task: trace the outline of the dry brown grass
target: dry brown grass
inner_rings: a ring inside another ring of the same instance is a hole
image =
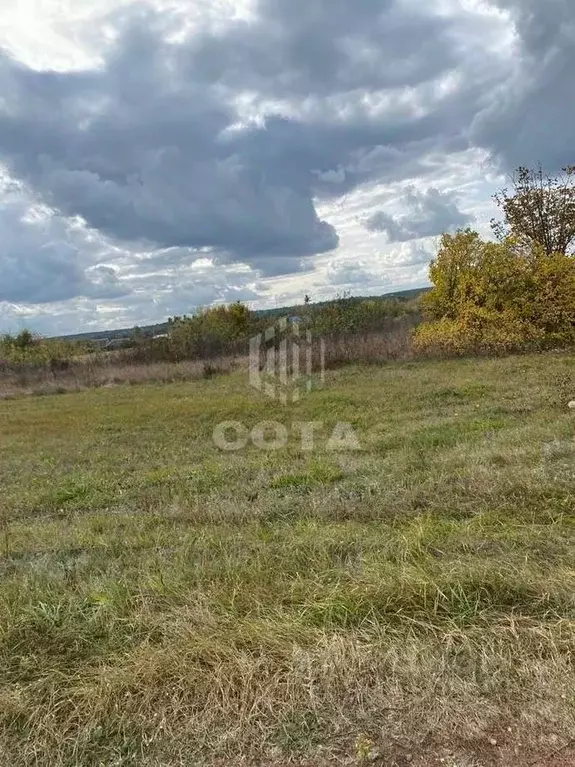
[[[355,363],[378,364],[393,361],[412,359],[414,357],[412,345],[412,328],[406,324],[384,333],[378,332],[359,334],[350,334],[339,337],[335,336],[325,338],[326,350],[326,368],[330,369]]]
[[[46,368],[41,368],[7,372],[0,375],[0,400],[27,395],[44,395],[59,394],[96,388],[149,383],[175,383],[183,381],[192,381],[229,373],[248,364],[246,358],[236,357],[215,358],[208,360],[188,360],[180,362],[152,362],[139,364],[127,362],[118,355],[112,353],[91,356],[79,361],[71,363],[66,369],[53,371]]]
[[[62,369],[52,369],[48,366],[22,366],[0,371],[0,399],[8,399],[19,396],[59,394],[95,388],[148,383],[172,383],[197,380],[230,373],[237,369],[247,369],[249,362],[245,349],[240,353],[234,355],[176,362],[145,360],[135,361],[130,350],[96,354],[72,361]],[[379,364],[390,361],[412,358],[411,325],[398,323],[396,327],[385,332],[324,337],[325,354],[323,361],[327,370],[354,363]],[[318,371],[322,361],[319,340],[314,343],[314,369]],[[301,363],[305,364],[303,350]]]
[[[439,744],[446,750],[481,746],[496,756],[505,745],[520,746],[523,757],[534,748],[542,753],[568,740],[575,727],[575,717],[565,715],[572,670],[568,654],[575,651],[575,633],[561,621],[543,628],[530,621],[504,621],[498,626],[480,626],[473,632],[444,629],[436,632],[431,625],[393,631],[373,623],[354,631],[336,634],[291,623],[284,625],[276,618],[223,620],[205,605],[187,605],[157,621],[157,641],[144,643],[124,664],[96,664],[77,673],[46,676],[30,689],[3,699],[4,719],[26,723],[24,732],[14,727],[15,744],[4,734],[4,753],[20,755],[14,764],[31,765],[40,754],[49,754],[51,767],[74,764],[195,765],[212,763],[209,754],[217,754],[224,764],[256,764],[263,759],[276,762],[286,755],[295,760],[318,748],[317,763],[350,754],[349,764],[358,764],[355,732],[370,739],[380,757],[377,764],[407,764],[406,754],[423,754]],[[110,754],[109,761],[92,762],[95,753]],[[30,737],[19,751],[16,746],[26,731]],[[490,748],[490,739],[497,740],[498,749]]]

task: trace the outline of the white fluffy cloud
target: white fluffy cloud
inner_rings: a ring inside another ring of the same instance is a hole
[[[400,212],[395,216],[385,211],[378,211],[370,216],[366,222],[366,229],[373,232],[384,232],[390,242],[403,242],[435,236],[445,232],[463,228],[471,223],[472,216],[461,211],[452,193],[442,193],[436,187],[431,187],[424,192],[419,192],[414,187],[409,186],[402,197],[395,204],[400,208]]]

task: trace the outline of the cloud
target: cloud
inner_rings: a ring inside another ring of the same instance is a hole
[[[0,80],[9,105],[0,115],[0,149],[12,175],[27,182],[45,203],[67,216],[81,216],[88,225],[113,238],[158,247],[212,248],[226,258],[265,265],[270,259],[270,273],[277,273],[274,258],[293,269],[302,257],[336,248],[339,238],[329,224],[318,219],[312,202],[311,173],[273,158],[281,152],[281,119],[239,130],[227,130],[237,121],[237,114],[201,82],[190,81],[179,59],[181,49],[162,40],[157,17],[138,14],[128,22],[121,40],[110,53],[104,69],[77,73],[35,72],[5,57],[0,64]]]
[[[150,0],[123,6],[109,17],[70,21],[66,51],[79,39],[84,49],[68,71],[59,52],[24,55],[22,39],[7,42],[28,64],[0,52],[0,166],[28,190],[20,202],[0,191],[0,300],[18,305],[15,316],[31,307],[48,327],[50,310],[56,324],[77,323],[129,325],[189,311],[195,306],[242,296],[261,304],[309,290],[326,296],[338,284],[377,291],[425,280],[425,252],[420,240],[469,223],[475,213],[479,226],[493,214],[485,205],[500,172],[540,161],[550,170],[570,162],[575,120],[571,81],[575,63],[573,0],[485,0],[466,3],[450,0],[253,0],[241,4],[242,13],[223,15],[224,4],[181,0],[158,12]],[[25,34],[44,43],[55,38],[40,27]],[[58,32],[65,32],[67,21],[58,17]]]
[[[413,242],[403,242],[385,254],[381,254],[377,260],[371,261],[354,259],[332,260],[327,266],[325,274],[328,284],[334,287],[349,290],[354,294],[370,295],[413,287],[419,287],[428,284],[428,266],[433,257],[429,250]]]
[[[471,111],[481,83],[495,75],[495,68],[454,90],[447,80],[466,68],[461,42],[470,19],[449,18],[399,0],[314,0],[259,0],[254,17],[213,28],[206,24],[194,27],[194,34],[176,43],[172,37],[182,20],[136,6],[113,18],[118,38],[104,53],[101,68],[69,72],[35,71],[5,56],[0,60],[0,86],[4,95],[0,118],[0,151],[11,173],[30,185],[43,202],[66,216],[82,216],[87,225],[114,239],[155,248],[210,248],[221,264],[240,260],[271,276],[298,271],[307,257],[335,250],[340,242],[333,225],[317,216],[315,199],[339,196],[370,179],[397,179],[425,173],[425,157],[431,152],[447,152],[465,145],[462,117]]]
[[[434,257],[434,253],[430,250],[424,247],[419,246],[413,242],[404,242],[396,249],[389,254],[389,263],[398,269],[409,269],[416,266],[421,274],[424,267],[425,282],[428,283],[427,274],[427,268],[429,264]]]
[[[514,73],[510,78],[505,78],[493,92],[486,106],[478,111],[470,132],[470,140],[490,150],[497,161],[508,171],[521,165],[534,167],[539,162],[551,173],[566,165],[574,163],[573,136],[575,132],[575,102],[573,98],[573,73],[575,69],[575,10],[572,0],[492,0],[495,4],[510,16],[516,32]]]
[[[237,264],[224,268],[208,260],[176,264],[174,260],[174,266],[168,270],[160,271],[149,268],[154,265],[154,260],[141,262],[139,269],[131,275],[130,282],[133,292],[127,311],[130,317],[141,310],[141,304],[153,304],[154,312],[162,317],[177,314],[189,314],[200,308],[215,303],[228,303],[238,300],[246,302],[255,300],[266,294],[267,288],[257,280],[256,274],[250,269]]]
[[[335,262],[329,265],[327,271],[327,278],[332,285],[339,286],[367,286],[375,281],[375,276],[370,270],[368,266],[364,262],[350,261],[345,261]]]
[[[0,206],[0,302],[44,304],[81,296],[103,299],[115,298],[126,294],[127,289],[119,280],[113,268],[97,264],[97,250],[81,231],[72,229],[67,222],[41,207],[33,205],[30,200],[17,191],[13,190],[4,196]]]
[[[315,0],[261,0],[257,5],[257,21],[241,21],[220,32],[198,36],[192,44],[190,59],[195,72],[207,83],[219,82],[235,90],[246,88],[273,99],[296,97],[323,97],[359,89],[374,91],[417,85],[433,79],[458,63],[450,37],[452,20],[427,11],[420,7],[416,13],[404,3],[392,0]]]
[[[442,233],[464,227],[471,222],[472,216],[459,210],[457,203],[453,194],[439,191],[436,187],[430,187],[426,192],[419,192],[414,186],[409,186],[404,195],[398,203],[401,207],[403,212],[395,216],[389,214],[384,211],[379,211],[370,216],[366,222],[366,227],[369,232],[386,232],[389,242],[404,242],[438,235]]]
[[[262,301],[268,295],[268,286],[259,282],[251,270],[237,265],[223,269],[207,259],[200,259],[159,271],[153,259],[144,257],[121,282],[129,287],[129,295],[119,295],[105,289],[105,283],[114,277],[106,266],[95,267],[87,270],[95,289],[85,289],[85,295],[40,304],[0,303],[0,325],[10,332],[26,326],[37,332],[49,335],[113,328],[123,328],[162,322],[169,316],[188,314],[215,303],[228,303],[238,300],[245,302]]]

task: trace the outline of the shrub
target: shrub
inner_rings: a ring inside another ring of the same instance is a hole
[[[242,303],[236,302],[228,306],[220,306],[202,310],[192,317],[175,317],[170,320],[170,326],[167,339],[163,339],[160,347],[170,359],[208,358],[231,351],[240,339],[247,339],[253,331],[255,323],[255,315]]]
[[[123,351],[121,357],[126,362],[141,362],[197,360],[247,353],[251,337],[265,330],[283,316],[297,316],[303,330],[312,330],[315,337],[324,337],[328,343],[348,343],[350,337],[371,335],[375,333],[396,334],[398,320],[405,319],[410,328],[419,322],[419,307],[416,299],[398,298],[353,298],[344,295],[331,302],[313,305],[308,302],[302,306],[264,314],[250,310],[240,302],[201,310],[193,316],[174,317],[169,320],[168,332],[165,337],[152,339],[141,336],[133,348]]]
[[[539,246],[527,249],[511,238],[502,243],[484,242],[475,231],[465,230],[453,235],[444,235],[438,255],[430,267],[430,276],[435,288],[423,297],[421,304],[426,322],[415,331],[414,346],[417,352],[460,354],[476,352],[499,353],[531,346],[567,345],[575,342],[575,259],[563,254],[547,256]]]
[[[436,321],[422,324],[414,333],[414,352],[422,354],[457,356],[471,353],[488,354],[500,354],[515,351],[543,340],[543,333],[528,322],[523,321],[508,310],[497,312],[479,307],[471,307],[456,320],[445,317]]]
[[[45,339],[33,335],[29,330],[23,330],[16,336],[7,334],[0,338],[0,358],[5,366],[49,366],[62,367],[71,360],[86,353],[86,346],[80,343],[67,341],[60,339]]]

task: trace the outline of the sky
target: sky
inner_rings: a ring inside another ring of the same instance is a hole
[[[302,302],[306,294],[318,302],[342,294],[371,295],[425,285],[441,233],[470,225],[488,237],[495,209],[492,197],[517,166],[542,164],[549,173],[575,162],[575,4],[570,0],[166,0],[21,0],[1,12],[0,25],[0,333],[27,328],[48,335],[149,324],[217,303],[241,300],[258,309]]]

